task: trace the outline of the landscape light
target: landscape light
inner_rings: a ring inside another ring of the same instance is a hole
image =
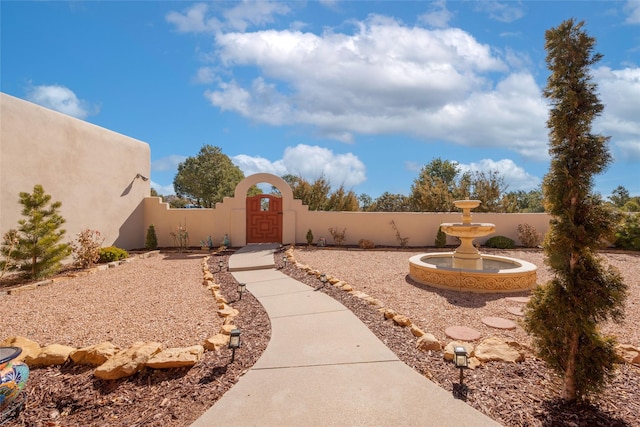
[[[219,268],[219,272],[222,271],[222,270],[224,266],[224,261],[222,260],[221,259],[218,263]]]
[[[241,300],[242,296],[246,289],[246,284],[244,283],[238,283],[237,287],[237,291],[239,295],[239,300]]]
[[[288,266],[287,265],[288,259],[286,255],[283,255],[283,259],[284,267]]]
[[[232,357],[231,362],[232,364],[235,358],[235,353],[236,349],[240,347],[240,342],[241,344],[240,337],[241,332],[240,329],[235,329],[231,330],[228,348],[232,349]]]
[[[321,280],[323,287],[326,284],[328,280],[326,274],[322,273],[320,277],[320,282]]]
[[[454,346],[454,363],[456,367],[460,369],[460,384],[463,384],[463,370],[468,367],[468,355],[465,348],[462,346]]]

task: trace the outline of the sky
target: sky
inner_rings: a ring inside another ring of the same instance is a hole
[[[611,137],[609,147],[613,160],[606,172],[596,177],[594,190],[607,198],[617,186],[624,186],[633,197],[640,194],[640,1],[346,1],[334,0],[281,2],[255,1],[0,1],[1,36],[0,91],[148,143],[151,149],[151,183],[161,195],[173,194],[173,182],[179,162],[197,154],[205,144],[217,146],[248,176],[260,172],[298,175],[310,181],[323,177],[333,185],[375,198],[386,192],[408,195],[421,168],[437,158],[457,163],[462,171],[498,171],[511,191],[537,189],[549,168],[547,116],[549,104],[542,95],[549,73],[545,62],[544,33],[569,18],[585,22],[585,30],[597,40],[596,50],[604,56],[591,70],[605,112],[593,124],[593,132]]]

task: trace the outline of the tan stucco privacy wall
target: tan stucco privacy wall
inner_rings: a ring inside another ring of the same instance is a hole
[[[311,229],[316,239],[324,236],[328,244],[333,244],[328,228],[346,229],[346,245],[357,245],[360,239],[368,239],[378,245],[398,246],[399,242],[390,221],[394,221],[401,238],[409,238],[408,246],[433,246],[439,223],[460,221],[460,213],[374,213],[309,211],[307,206],[295,199],[289,186],[280,177],[262,173],[249,176],[236,187],[234,197],[227,197],[213,209],[172,209],[158,197],[149,197],[150,181],[141,180],[137,175],[150,176],[150,149],[148,144],[5,94],[0,95],[0,234],[16,227],[21,215],[21,206],[18,202],[20,192],[32,192],[34,185],[41,184],[54,201],[62,202],[61,213],[66,220],[67,240],[72,241],[78,232],[86,228],[99,230],[105,237],[104,246],[114,245],[127,249],[144,248],[146,231],[149,225],[154,224],[160,248],[175,246],[171,235],[180,225],[188,229],[191,246],[198,246],[210,236],[217,247],[227,233],[233,247],[246,245],[246,194],[251,185],[265,183],[277,187],[283,196],[283,243],[305,244],[307,231]],[[473,221],[496,223],[496,232],[492,235],[503,235],[518,241],[517,224],[524,223],[532,225],[543,235],[547,230],[550,216],[543,214],[478,214],[473,215]],[[489,236],[476,241],[482,244]]]
[[[213,209],[172,209],[159,198],[146,198],[145,203],[145,228],[152,223],[155,227],[159,245],[165,247],[175,245],[170,233],[176,231],[178,226],[187,226],[191,246],[198,246],[210,236],[216,247],[221,243],[225,233],[230,238],[232,246],[243,246],[246,242],[246,212],[245,207],[247,190],[254,184],[267,183],[279,189],[283,197],[283,243],[306,243],[306,232],[311,228],[315,242],[321,237],[325,238],[328,244],[334,244],[328,229],[332,227],[341,230],[346,229],[346,245],[357,245],[360,239],[368,239],[378,245],[389,246],[400,246],[391,222],[393,221],[400,233],[400,238],[408,237],[407,246],[433,246],[439,225],[443,222],[461,222],[461,213],[382,213],[309,211],[307,206],[302,204],[300,200],[294,199],[290,188],[286,182],[277,176],[262,173],[249,176],[238,185],[233,198],[226,198]],[[519,243],[517,228],[518,224],[525,223],[533,226],[542,234],[546,233],[550,217],[546,214],[473,214],[473,222],[491,222],[496,224],[496,232],[489,236],[477,239],[475,243],[483,243],[493,235],[501,235],[509,237]],[[452,239],[447,243],[454,244]]]
[[[62,202],[61,215],[65,218],[66,240],[75,240],[77,233],[86,228],[99,230],[105,238],[104,246],[113,245],[125,248],[144,247],[143,200],[150,193],[150,182],[134,177],[138,174],[150,177],[150,149],[148,144],[0,92],[0,231],[3,235],[7,230],[17,227],[18,220],[22,219],[19,192],[32,192],[34,185],[41,184],[47,194],[52,195],[52,201]]]

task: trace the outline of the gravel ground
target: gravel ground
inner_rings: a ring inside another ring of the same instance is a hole
[[[205,337],[217,332],[222,321],[215,315],[211,295],[203,290],[200,263],[202,255],[161,254],[147,259],[140,259],[96,274],[58,280],[53,284],[20,294],[0,296],[0,308],[17,316],[3,332],[2,337],[19,334],[42,343],[57,342],[79,346],[112,339],[121,346],[139,340],[161,341],[166,347],[198,344]],[[202,362],[190,369],[146,370],[131,378],[115,381],[101,381],[93,377],[91,369],[71,365],[33,370],[29,382],[27,408],[11,426],[187,426],[224,394],[257,359],[267,345],[270,334],[270,324],[260,304],[248,293],[238,302],[234,277],[225,272],[218,272],[218,259],[227,260],[228,254],[210,259],[210,267],[228,300],[241,312],[235,323],[243,330],[243,347],[237,352],[235,364],[229,364],[230,351],[207,352]],[[436,352],[423,353],[415,348],[415,339],[407,329],[385,320],[376,309],[348,293],[326,285],[290,264],[283,268],[280,254],[276,258],[283,272],[332,296],[350,309],[404,362],[434,382],[506,426],[640,426],[640,368],[623,364],[607,391],[593,404],[564,405],[556,394],[558,382],[534,356],[518,364],[490,363],[466,373],[464,387],[457,384],[457,371]],[[513,331],[500,331],[486,328],[479,320],[485,315],[511,318],[505,309],[514,304],[505,302],[504,295],[463,294],[433,289],[416,284],[407,278],[408,258],[415,252],[394,250],[370,251],[297,248],[293,254],[299,261],[346,281],[356,289],[372,295],[446,342],[444,327],[454,324],[472,326],[483,333],[527,340],[520,327]],[[620,341],[639,345],[637,330],[640,307],[638,277],[640,254],[606,253],[607,260],[620,267],[630,287],[626,322],[622,325],[608,325],[606,329],[615,332]],[[509,255],[527,260],[539,266],[539,282],[548,279],[540,251],[508,251]]]

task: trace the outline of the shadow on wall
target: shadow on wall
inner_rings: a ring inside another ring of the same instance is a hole
[[[123,224],[119,228],[119,233],[114,243],[115,246],[122,248],[128,248],[132,249],[143,248],[145,245],[145,238],[146,230],[144,230],[144,205],[142,200],[126,219]]]

